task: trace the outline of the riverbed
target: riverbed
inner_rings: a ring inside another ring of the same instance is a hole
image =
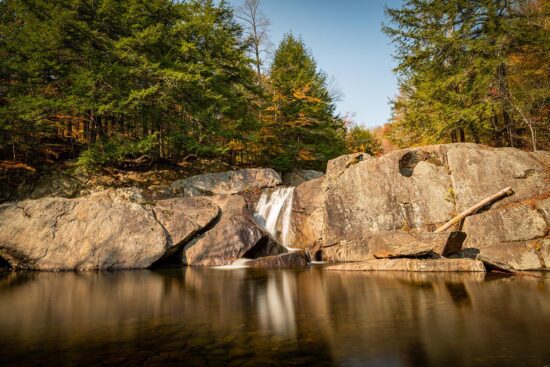
[[[169,269],[115,272],[62,272],[56,273],[18,272],[0,276],[0,366],[85,366],[89,365],[202,366],[294,366],[298,365],[335,366],[542,366],[550,364],[550,277],[546,273],[540,278],[520,276],[508,277],[479,273],[463,274],[379,272],[371,273],[329,271],[316,265],[306,269],[286,270],[173,268]]]

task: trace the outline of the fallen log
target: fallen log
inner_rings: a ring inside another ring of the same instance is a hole
[[[458,223],[466,217],[474,213],[478,210],[484,207],[499,198],[505,195],[514,193],[511,187],[508,187],[484,199],[473,206],[469,208],[453,218],[449,221],[434,231],[435,233],[442,232],[446,230],[452,226]]]

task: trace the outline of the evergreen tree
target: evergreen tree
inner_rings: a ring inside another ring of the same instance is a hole
[[[270,146],[269,159],[280,169],[285,170],[301,167],[322,168],[328,160],[340,154],[345,150],[344,141],[344,125],[343,120],[335,115],[335,104],[327,85],[327,78],[325,74],[317,69],[316,63],[302,41],[291,34],[286,34],[275,53],[270,75],[270,83],[272,95],[272,101],[268,111],[267,129],[272,131],[265,135],[272,138],[266,143]]]
[[[418,144],[448,141],[469,141],[501,145],[517,146],[522,144],[521,136],[525,129],[519,126],[512,101],[510,58],[518,49],[548,40],[548,35],[544,36],[541,27],[537,30],[526,21],[526,13],[522,10],[534,1],[512,1],[490,0],[473,1],[461,0],[408,0],[401,9],[386,9],[392,22],[390,26],[385,26],[384,31],[391,36],[397,47],[397,57],[399,64],[396,70],[400,76],[401,96],[395,103],[395,112],[402,117],[400,123],[416,134]]]

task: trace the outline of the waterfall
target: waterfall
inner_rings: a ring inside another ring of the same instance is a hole
[[[262,194],[256,206],[256,212],[254,215],[255,220],[267,231],[284,246],[290,249],[289,244],[289,233],[293,199],[294,187],[279,187],[272,190],[265,190]]]

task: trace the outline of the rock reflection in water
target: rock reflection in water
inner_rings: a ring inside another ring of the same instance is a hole
[[[103,364],[158,365],[239,365],[246,362],[267,365],[513,365],[542,365],[550,363],[550,292],[548,280],[521,277],[489,278],[482,274],[357,273],[329,272],[317,267],[304,270],[273,270],[249,269],[227,270],[185,268],[167,270],[106,273],[11,273],[0,278],[0,365],[99,365]]]

